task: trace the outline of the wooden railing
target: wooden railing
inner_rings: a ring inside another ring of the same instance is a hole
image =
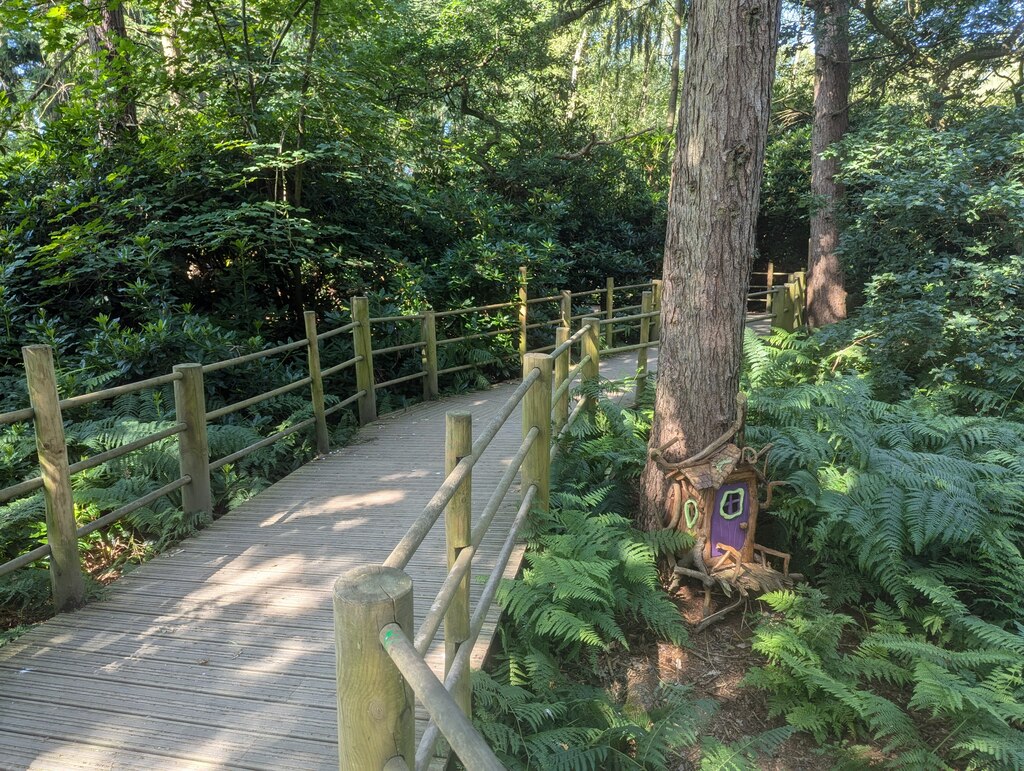
[[[424,399],[438,398],[440,377],[483,367],[498,360],[453,363],[441,368],[439,352],[449,345],[518,335],[518,354],[523,356],[545,328],[557,328],[555,343],[535,350],[541,353],[552,351],[555,377],[562,389],[555,392],[555,426],[562,431],[582,410],[568,414],[568,375],[596,378],[598,350],[602,345],[606,353],[638,350],[638,388],[642,388],[648,343],[657,339],[661,281],[618,286],[609,278],[604,288],[531,298],[524,268],[516,301],[440,311],[428,310],[414,314],[371,317],[367,297],[352,297],[350,322],[328,330],[319,330],[314,312],[305,312],[305,338],[260,351],[207,364],[188,363],[175,366],[169,374],[63,399],[59,398],[52,348],[38,345],[26,346],[23,353],[30,407],[0,414],[0,426],[33,421],[40,474],[0,490],[0,504],[43,490],[48,542],[0,565],[0,577],[48,557],[53,600],[58,612],[80,606],[85,592],[77,540],[179,490],[185,514],[213,513],[210,474],[298,432],[312,428],[317,453],[329,451],[328,418],[353,404],[362,425],[377,418],[377,394],[380,390],[422,379]],[[171,384],[174,390],[174,423],[141,439],[70,463],[64,413],[89,404]],[[179,477],[80,527],[75,520],[71,476],[175,436],[178,443]],[[220,458],[211,458],[206,428],[221,418],[296,391],[307,391],[313,415]],[[290,383],[208,411],[204,375],[303,350],[307,353],[306,375]],[[786,286],[773,288],[773,322],[790,330],[799,323],[803,282],[793,274]],[[418,371],[379,382],[375,381],[375,357],[419,354]],[[419,324],[418,340],[374,349],[374,324]],[[324,368],[321,362],[321,345],[334,337],[351,332],[353,356]],[[497,313],[518,316],[518,325],[463,333],[467,316],[484,323]],[[324,382],[352,370],[352,392],[326,407],[326,394],[338,395],[339,388],[328,388]],[[566,344],[581,343],[586,349],[570,373]],[[595,329],[588,337],[586,324],[570,337],[568,327],[585,318]],[[639,343],[615,346],[617,337],[638,333]]]
[[[576,380],[597,381],[602,352],[600,334],[614,323],[640,322],[641,343],[604,349],[603,354],[638,351],[638,370],[646,374],[646,350],[658,343],[650,337],[651,323],[659,311],[653,309],[653,291],[644,291],[641,313],[614,320],[586,315],[575,333],[566,324],[558,327],[550,353],[528,352],[523,357],[523,379],[474,442],[470,414],[446,414],[445,478],[425,508],[383,564],[358,567],[340,576],[334,588],[340,769],[428,769],[441,735],[467,768],[488,770],[504,768],[471,723],[470,658],[524,524],[533,510],[548,510],[551,470],[559,439],[586,410],[596,407],[592,398],[581,398],[570,411],[571,387]],[[448,571],[418,630],[413,627],[413,581],[404,570],[443,512]],[[471,501],[472,471],[501,429],[521,404],[522,441],[473,525]],[[470,608],[469,581],[475,552],[488,532],[517,476],[521,477],[519,506],[475,607]],[[423,659],[443,624],[446,672],[442,681]],[[424,706],[431,719],[417,746],[415,742],[414,697]]]

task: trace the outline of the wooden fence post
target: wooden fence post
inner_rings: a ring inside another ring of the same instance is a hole
[[[364,296],[351,297],[351,319],[358,324],[353,330],[354,355],[363,358],[355,364],[357,391],[365,391],[364,395],[358,399],[358,407],[360,424],[365,425],[377,419],[371,331],[368,299]]]
[[[79,559],[77,531],[70,480],[69,462],[58,393],[52,348],[45,345],[30,345],[22,348],[29,397],[34,413],[35,436],[40,473],[43,483],[48,544],[51,550],[50,567],[50,580],[54,606],[58,612],[72,610],[84,603],[85,587]]]
[[[471,543],[472,498],[472,471],[445,508],[445,529],[448,569],[451,570],[461,551]],[[446,678],[460,647],[470,637],[470,571],[467,572],[452,599],[444,618],[445,670]],[[445,479],[453,472],[459,461],[472,453],[472,416],[468,413],[446,413],[445,463]],[[452,696],[464,713],[471,718],[471,681],[467,659],[466,668]]]
[[[608,322],[606,326],[606,348],[614,348],[614,326],[611,320],[614,316],[614,295],[615,283],[613,277],[608,277],[606,283],[605,312],[606,318]]]
[[[520,275],[519,286],[519,306],[518,310],[520,330],[519,351],[521,359],[526,353],[528,349],[527,339],[528,297],[528,285],[527,268],[524,266],[520,266],[519,271]]]
[[[318,455],[326,455],[329,451],[329,435],[325,413],[324,390],[321,371],[316,319],[315,311],[304,311],[304,317],[305,331],[308,349],[308,359],[312,405],[315,421],[315,437]]]
[[[186,428],[178,435],[179,463],[182,476],[188,475],[192,480],[182,488],[182,505],[185,515],[193,515],[205,512],[212,516],[213,511],[209,464],[209,453],[206,418],[205,391],[202,365],[195,363],[174,365],[173,371],[182,374],[181,379],[174,382],[174,390],[176,419],[186,424]]]
[[[344,771],[363,771],[383,768],[394,757],[401,756],[410,770],[415,767],[415,705],[413,692],[380,643],[380,630],[387,625],[396,622],[411,639],[414,632],[412,580],[402,570],[369,564],[349,571],[336,580],[333,591],[335,635],[339,770]]]
[[[572,295],[570,290],[561,290],[560,295],[560,304],[561,326],[569,329],[572,325]]]
[[[426,375],[424,379],[424,400],[435,400],[439,397],[437,344],[436,329],[436,316],[434,310],[426,310],[421,324],[422,340],[424,344],[423,353],[423,365]]]
[[[769,261],[767,268],[766,284],[769,291],[765,300],[765,312],[771,312],[774,295],[770,290],[772,289],[774,278],[774,266],[773,261]]]
[[[571,347],[556,357],[554,361],[554,375],[553,388],[558,390],[568,378],[571,355]],[[567,390],[553,402],[553,420],[556,437],[567,421],[568,417],[569,394]],[[570,335],[569,327],[560,326],[555,329],[555,339],[556,347],[561,345],[567,341]]]
[[[771,294],[772,300],[772,315],[771,326],[775,328],[786,328],[786,318],[787,290],[786,286],[780,286]]]
[[[797,318],[796,326],[800,327],[804,326],[806,319],[806,308],[807,290],[806,271],[802,270],[795,274],[797,281],[797,300],[795,313]]]
[[[645,389],[648,371],[648,352],[647,345],[650,341],[651,317],[643,316],[640,321],[640,337],[639,342],[642,347],[638,349],[637,363],[636,398],[638,401]],[[652,309],[653,297],[652,291],[644,291],[642,295],[641,314],[649,313]]]
[[[654,317],[652,320],[650,331],[650,339],[653,341],[660,341],[660,315],[662,304],[663,281],[659,278],[652,280],[652,310],[657,311],[659,315]]]
[[[596,383],[599,377],[600,355],[600,320],[595,317],[587,317],[582,320],[583,325],[587,327],[588,331],[582,338],[582,357],[591,357],[582,368],[582,378],[584,382]],[[593,410],[597,404],[596,398],[587,396],[586,401],[586,409]]]
[[[522,488],[525,492],[531,484],[537,484],[537,491],[533,506],[543,511],[548,511],[550,499],[551,409],[553,361],[550,355],[539,353],[527,353],[523,361],[523,373],[525,377],[536,368],[540,370],[540,377],[527,392],[524,398],[522,409],[523,433],[524,438],[534,426],[540,430],[537,438],[527,454],[522,467]]]

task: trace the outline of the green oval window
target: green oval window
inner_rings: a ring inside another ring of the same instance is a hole
[[[724,494],[721,500],[719,514],[723,519],[730,520],[737,518],[742,514],[744,509],[745,489],[740,487],[739,489],[729,491]]]
[[[692,529],[694,528],[699,518],[699,510],[697,500],[690,498],[685,502],[684,509],[684,516],[687,528]]]

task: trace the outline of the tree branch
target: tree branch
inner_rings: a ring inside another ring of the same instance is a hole
[[[579,160],[589,156],[595,148],[602,146],[608,146],[631,139],[656,131],[658,127],[648,127],[648,128],[612,139],[608,140],[598,140],[596,135],[592,135],[590,140],[580,149],[573,152],[557,154],[553,158],[568,161]]]

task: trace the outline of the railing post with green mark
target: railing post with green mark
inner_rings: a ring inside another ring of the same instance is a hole
[[[584,325],[588,328],[588,333],[582,337],[582,354],[585,359],[589,356],[582,370],[582,378],[585,383],[595,384],[599,380],[600,352],[599,340],[600,332],[600,320],[595,317],[587,317],[582,320]],[[586,397],[586,409],[591,410],[597,406],[597,399],[593,397]]]
[[[304,321],[308,352],[308,364],[309,370],[312,408],[315,420],[315,439],[318,454],[323,455],[329,453],[329,434],[326,421],[325,411],[324,390],[321,372],[316,316],[315,311],[304,311]]]
[[[182,488],[182,505],[184,513],[192,516],[203,513],[213,514],[206,415],[205,391],[202,365],[195,363],[174,365],[173,371],[181,375],[181,379],[174,381],[176,420],[185,424],[185,428],[178,436],[180,471],[181,475],[190,477],[191,481]]]
[[[371,332],[368,299],[364,296],[351,297],[351,310],[352,320],[356,325],[353,330],[353,344],[355,356],[361,357],[355,366],[356,374],[356,389],[364,393],[358,400],[358,407],[360,424],[365,425],[376,420],[376,405]]]
[[[58,612],[76,609],[84,602],[85,590],[78,552],[77,528],[70,479],[69,461],[57,386],[52,348],[45,345],[30,345],[22,348],[30,404],[34,411],[35,436],[40,472],[43,483],[48,544],[51,550],[50,567],[51,590],[55,607]]]
[[[660,341],[660,312],[662,307],[663,280],[655,278],[652,282],[652,310],[657,311],[659,315],[654,317],[651,324],[650,335],[652,341]]]
[[[451,571],[461,551],[471,544],[472,494],[472,473],[471,471],[445,508],[445,529],[448,571]],[[449,673],[459,649],[470,637],[470,574],[468,570],[452,598],[444,617],[445,677]],[[468,413],[446,413],[445,478],[451,475],[460,461],[472,453],[472,416]],[[469,675],[467,658],[466,669],[452,695],[455,701],[466,715],[471,717],[471,679]]]
[[[429,310],[424,313],[422,322],[423,360],[424,371],[426,374],[424,378],[424,400],[435,400],[439,397],[438,374],[438,362],[435,311]]]
[[[554,375],[553,388],[556,390],[562,387],[568,377],[571,355],[571,347],[555,357],[554,366]],[[556,437],[568,420],[569,393],[567,389],[555,401],[553,405],[553,420]],[[568,327],[560,326],[555,329],[555,339],[556,347],[565,343],[571,334]]]
[[[369,769],[382,769],[397,756],[402,757],[410,770],[415,767],[415,705],[413,692],[381,644],[380,633],[385,626],[396,622],[410,638],[414,633],[412,580],[403,570],[375,565],[354,568],[341,576],[334,585],[333,598],[335,640],[339,769],[343,771],[365,771]]]
[[[614,323],[611,321],[614,317],[614,297],[615,283],[613,277],[608,277],[606,281],[605,314],[608,321],[606,328],[606,348],[614,348]]]
[[[522,407],[522,423],[524,439],[535,426],[539,432],[522,465],[522,489],[524,493],[533,483],[538,487],[534,503],[535,507],[545,512],[549,509],[550,491],[551,406],[553,361],[551,356],[543,353],[527,353],[523,362],[523,374],[525,379],[535,368],[540,370],[540,376],[525,394]]]
[[[638,350],[636,388],[636,397],[638,401],[645,389],[648,371],[648,346],[650,339],[651,317],[644,315],[640,321],[640,337],[639,342],[641,346]],[[647,314],[652,311],[652,291],[644,291],[642,295],[641,314]]]
[[[519,302],[518,309],[520,332],[519,348],[520,358],[524,356],[528,349],[527,339],[528,299],[528,282],[527,269],[524,265],[519,267],[519,288],[518,292]]]

